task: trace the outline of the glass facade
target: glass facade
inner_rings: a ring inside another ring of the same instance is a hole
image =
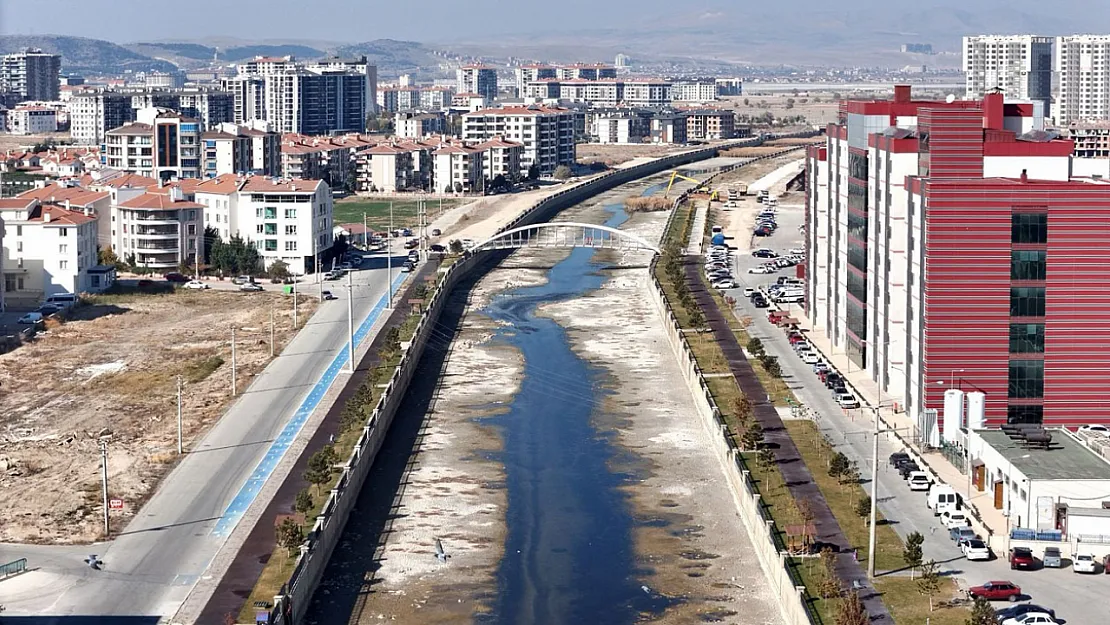
[[[1011,354],[1040,353],[1044,353],[1044,338],[1045,326],[1042,322],[1032,324],[1010,324],[1010,345],[1009,350]]]
[[[1011,287],[1010,316],[1015,317],[1045,317],[1045,287]]]
[[[1016,244],[1047,244],[1047,213],[1018,213],[1012,215],[1012,242]]]
[[[1013,398],[1025,399],[1032,398],[1044,398],[1044,360],[1011,360],[1009,364],[1008,389],[1008,397]]]
[[[1008,397],[1014,399],[1043,399],[1045,360],[1029,358],[1028,354],[1043,354],[1045,350],[1045,323],[1011,323],[1009,330],[1009,352],[1011,356],[1008,373]],[[1011,241],[1013,245],[1042,246],[1047,244],[1047,212],[1022,212],[1011,215]],[[1011,287],[1010,310],[1011,318],[1044,318],[1046,311],[1045,296],[1046,288],[1039,287]],[[1042,249],[1011,251],[1011,279],[1015,281],[1044,281],[1046,277],[1046,251]],[[1043,405],[1009,405],[1007,409],[1007,422],[1012,423],[1042,423],[1044,415]]]
[[[1046,280],[1046,251],[1042,250],[1012,250],[1011,275],[1011,280],[1042,281]]]
[[[1012,424],[1017,423],[1034,423],[1038,424],[1043,422],[1043,406],[1039,405],[1013,405],[1008,407],[1007,418],[1007,422]]]
[[[847,287],[849,294],[862,303],[866,303],[866,278],[851,270],[847,270]]]

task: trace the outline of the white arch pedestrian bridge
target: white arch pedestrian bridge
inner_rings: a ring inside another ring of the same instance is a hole
[[[661,253],[657,246],[634,234],[607,226],[573,222],[547,222],[513,228],[467,248],[470,253],[493,250],[531,247],[536,248],[583,248],[610,249],[623,251],[638,250],[650,251],[655,254]]]

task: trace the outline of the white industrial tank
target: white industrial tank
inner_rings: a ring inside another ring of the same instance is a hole
[[[966,394],[967,406],[967,426],[969,430],[983,429],[985,425],[985,394],[977,391],[973,391]]]
[[[957,442],[961,439],[960,429],[964,424],[964,392],[957,389],[947,389],[944,394],[944,407],[942,429],[942,435],[945,442]]]

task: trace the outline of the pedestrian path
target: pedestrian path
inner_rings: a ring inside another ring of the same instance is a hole
[[[864,571],[856,559],[852,544],[848,540],[785,427],[779,413],[768,397],[730,326],[729,319],[720,309],[700,277],[697,258],[688,258],[684,268],[687,286],[703,313],[741,390],[751,401],[753,414],[762,427],[767,445],[775,454],[775,461],[790,492],[795,501],[808,501],[812,512],[817,542],[837,547],[836,568],[837,576],[845,586],[859,590],[859,595],[872,621],[893,622],[880,594],[872,589]]]
[[[709,209],[708,202],[694,200],[695,210],[693,225],[691,229],[687,246],[687,254],[698,256],[702,255],[702,242],[704,238],[705,228]]]

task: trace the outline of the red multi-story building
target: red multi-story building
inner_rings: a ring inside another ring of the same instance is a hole
[[[986,423],[1027,422],[1068,425],[1110,421],[1100,396],[1110,379],[1110,331],[1100,321],[1110,318],[1110,292],[1100,268],[1102,259],[1110,260],[1110,184],[1103,180],[1071,177],[1073,143],[1041,130],[1030,103],[1008,103],[995,93],[979,101],[928,102],[911,100],[908,87],[898,87],[893,101],[843,102],[839,124],[829,124],[827,145],[809,150],[807,160],[807,317],[880,385],[885,395],[915,416],[928,409],[943,410],[945,389],[984,393]]]

